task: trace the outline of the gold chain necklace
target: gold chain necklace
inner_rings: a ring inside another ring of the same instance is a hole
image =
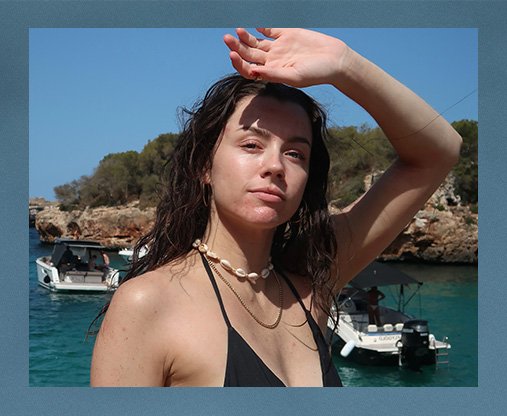
[[[272,324],[268,324],[263,322],[258,318],[254,314],[246,304],[228,280],[223,277],[216,267],[210,260],[206,258],[206,260],[210,266],[224,283],[225,283],[234,294],[237,298],[241,304],[249,314],[257,323],[264,327],[269,329],[273,329],[277,327],[281,320],[283,307],[283,291],[281,283],[275,271],[273,270],[279,289],[279,299],[280,307],[276,321]]]

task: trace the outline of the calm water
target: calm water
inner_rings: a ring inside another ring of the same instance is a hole
[[[423,367],[422,374],[393,367],[369,367],[351,364],[336,354],[333,358],[345,386],[477,386],[477,268],[466,266],[430,266],[394,264],[399,268],[425,283],[421,289],[421,301],[416,296],[405,311],[429,321],[430,331],[439,339],[447,335],[452,345],[449,366],[435,367]],[[30,228],[30,378],[30,386],[87,386],[89,382],[89,370],[94,338],[85,341],[85,335],[89,324],[110,296],[105,294],[86,295],[80,294],[55,294],[38,286],[35,261],[37,257],[50,254],[53,247],[40,244],[37,232]],[[385,304],[394,304],[393,294],[386,290]],[[121,259],[111,256],[112,265],[120,265]]]

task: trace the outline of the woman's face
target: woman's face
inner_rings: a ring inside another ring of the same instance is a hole
[[[270,97],[249,96],[240,101],[223,130],[217,144],[209,180],[212,186],[215,206],[220,220],[250,226],[273,229],[290,219],[300,205],[308,177],[312,137],[311,125],[308,116],[301,106],[293,103],[279,101]]]

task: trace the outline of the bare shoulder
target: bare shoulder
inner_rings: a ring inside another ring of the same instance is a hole
[[[159,313],[161,307],[166,310],[181,298],[187,297],[196,290],[193,287],[195,272],[195,261],[191,259],[185,259],[185,260],[174,262],[129,280],[122,284],[120,286],[114,295],[111,304],[111,308],[116,306],[122,308],[124,307],[133,308],[139,312],[148,316]]]
[[[112,299],[101,326],[95,345],[92,362],[91,383],[97,386],[115,386],[126,385],[161,386],[165,385],[176,351],[173,341],[174,329],[170,327],[175,322],[180,322],[181,305],[185,297],[180,280],[185,281],[177,277],[177,270],[170,266],[166,266],[154,271],[136,277],[121,284]]]

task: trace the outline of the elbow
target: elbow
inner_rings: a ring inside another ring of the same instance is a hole
[[[460,134],[453,129],[452,131],[452,135],[449,139],[449,154],[448,158],[449,158],[450,167],[453,168],[459,162],[463,140]]]
[[[439,166],[449,171],[455,167],[459,163],[463,139],[457,131],[451,128],[447,135],[443,137],[443,140],[441,140],[442,145],[438,151],[438,156],[436,155],[436,159],[433,160],[433,163],[438,160]]]

